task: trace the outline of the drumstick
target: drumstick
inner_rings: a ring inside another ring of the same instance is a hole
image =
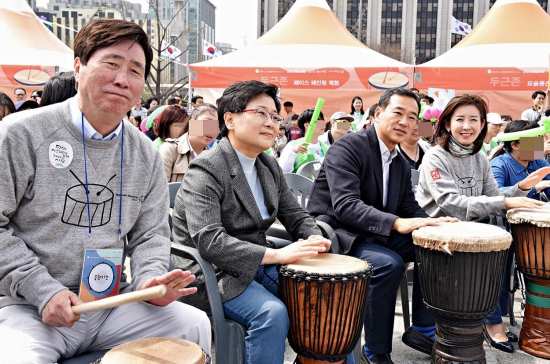
[[[75,315],[116,307],[126,304],[139,301],[146,301],[154,298],[163,297],[166,293],[166,288],[164,285],[160,285],[149,288],[102,299],[97,301],[90,302],[75,306],[72,306],[72,310]]]

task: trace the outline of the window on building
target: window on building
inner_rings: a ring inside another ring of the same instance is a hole
[[[474,0],[453,0],[453,16],[459,21],[464,22],[473,26],[473,16]],[[451,34],[451,47],[453,47],[465,36],[457,34]]]
[[[416,44],[415,55],[417,64],[425,62],[435,58],[435,54],[437,31],[437,0],[418,0],[417,12],[416,35]]]
[[[403,0],[382,0],[382,9],[381,24],[384,24],[381,28],[381,32],[382,38],[388,42],[400,45],[401,41],[402,23],[402,15]]]

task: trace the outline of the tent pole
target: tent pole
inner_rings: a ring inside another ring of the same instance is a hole
[[[357,38],[361,43],[362,41],[362,19],[363,9],[362,11],[363,4],[363,0],[359,0],[359,4],[358,15],[359,13],[358,28]]]

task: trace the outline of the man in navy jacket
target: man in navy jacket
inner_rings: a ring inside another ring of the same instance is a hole
[[[308,209],[312,216],[331,225],[339,239],[341,252],[367,261],[374,267],[364,324],[366,344],[363,349],[361,363],[392,363],[390,356],[397,290],[404,271],[404,262],[415,262],[415,255],[411,232],[417,228],[452,219],[430,219],[416,202],[412,188],[410,167],[405,159],[394,147],[410,137],[417,122],[420,103],[413,92],[403,89],[390,89],[382,95],[375,113],[374,127],[344,136],[329,149],[313,189]],[[415,274],[413,290],[413,327],[405,333],[403,340],[408,345],[416,349],[430,354],[433,343],[434,315],[423,305],[417,274]]]

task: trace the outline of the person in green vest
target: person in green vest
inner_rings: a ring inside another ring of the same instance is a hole
[[[361,98],[362,97],[356,96],[352,99],[351,106],[351,111],[349,115],[350,116],[354,118],[354,121],[351,126],[351,130],[355,133],[358,129],[357,127],[360,123],[365,114],[363,107],[363,102]]]
[[[342,111],[338,111],[331,116],[330,121],[327,125],[327,130],[324,134],[319,137],[319,141],[329,146],[349,132],[351,128],[351,123],[355,120],[346,113]]]
[[[495,139],[501,129],[501,125],[506,122],[503,121],[498,113],[490,112],[492,113],[487,113],[487,133],[484,139],[482,148],[481,149],[488,157],[490,161],[495,154],[495,153],[501,149],[499,142]]]
[[[329,145],[319,141],[319,136],[323,135],[326,125],[322,112],[321,112],[315,126],[315,130],[309,143],[305,143],[305,137],[289,142],[279,157],[279,165],[284,173],[295,173],[300,166],[308,162],[317,160],[322,161],[329,147]],[[310,126],[310,122],[312,118],[314,109],[307,109],[302,113],[298,119],[298,125],[305,136]]]

